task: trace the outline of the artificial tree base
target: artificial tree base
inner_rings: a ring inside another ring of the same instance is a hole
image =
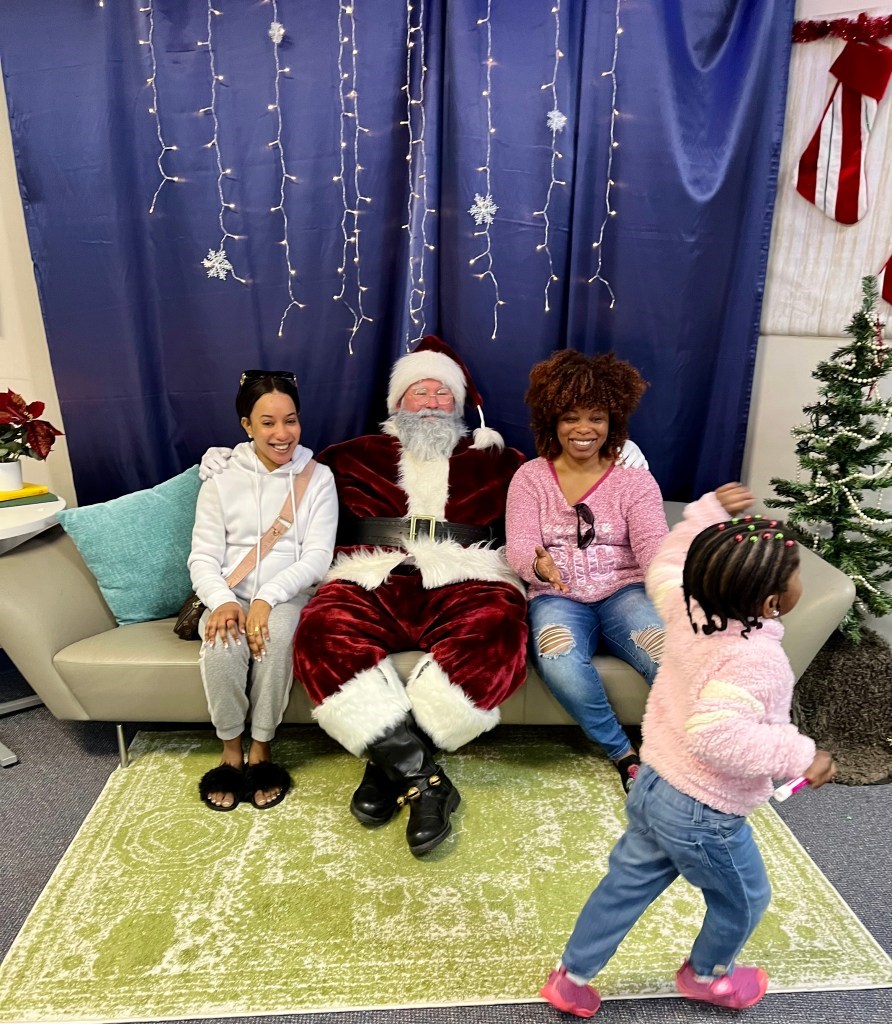
[[[882,636],[871,630],[863,629],[861,644],[856,644],[838,632],[833,633],[796,685],[792,707],[793,720],[801,731],[814,739],[818,746],[829,751],[837,762],[835,782],[851,785],[868,785],[892,781],[892,649]]]

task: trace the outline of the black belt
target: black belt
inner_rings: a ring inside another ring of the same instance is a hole
[[[342,521],[338,532],[338,545],[370,545],[390,547],[404,547],[412,541],[429,539],[434,541],[453,540],[464,546],[482,542],[489,543],[499,541],[499,536],[495,528],[453,523],[437,519],[432,516],[409,516],[402,518],[372,517]]]

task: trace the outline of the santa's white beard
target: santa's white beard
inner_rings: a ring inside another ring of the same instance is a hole
[[[425,461],[449,457],[462,436],[466,435],[468,431],[461,416],[457,411],[449,412],[437,409],[419,412],[399,411],[391,417],[395,432],[405,450]]]

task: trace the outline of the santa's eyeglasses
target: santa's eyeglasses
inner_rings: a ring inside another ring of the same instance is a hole
[[[431,392],[428,388],[410,388],[409,393],[412,397],[424,401],[428,400],[430,397],[434,397],[439,404],[447,404],[454,397],[451,389],[443,387]]]
[[[590,546],[594,539],[595,535],[594,514],[585,502],[580,502],[573,506],[574,510],[577,515],[577,540],[578,548],[583,550]]]

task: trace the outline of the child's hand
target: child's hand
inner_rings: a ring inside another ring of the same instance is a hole
[[[559,571],[552,557],[543,547],[537,545],[535,566],[539,576],[560,593],[568,593],[569,589],[562,579]]]
[[[755,499],[749,489],[739,482],[731,482],[716,488],[714,494],[731,517],[735,516],[753,504]]]
[[[808,781],[811,788],[815,789],[832,780],[836,772],[836,765],[828,751],[817,749],[812,763],[803,774]]]

